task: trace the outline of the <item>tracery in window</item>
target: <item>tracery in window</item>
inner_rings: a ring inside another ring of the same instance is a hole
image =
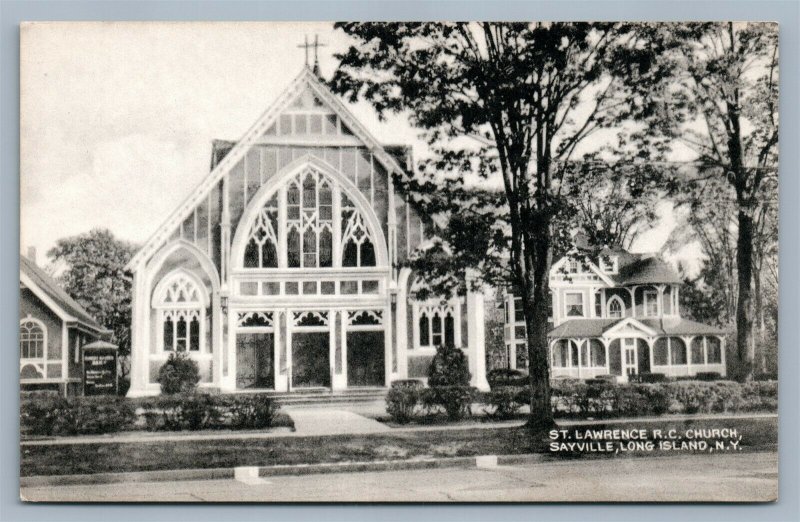
[[[20,352],[21,359],[43,359],[45,355],[44,351],[45,341],[45,331],[43,325],[37,321],[32,319],[23,319],[20,324],[19,338]]]
[[[332,267],[332,229],[333,225],[332,190],[330,182],[323,176],[314,172],[307,172],[301,176],[291,181],[287,190],[287,266],[292,268]]]
[[[154,305],[158,312],[161,335],[161,346],[164,351],[171,352],[196,352],[202,350],[206,299],[204,291],[192,278],[181,270],[166,277],[154,299]]]
[[[248,242],[245,248],[244,267],[251,268],[278,268],[278,239],[277,235],[278,223],[278,204],[276,195],[261,209],[252,226]]]
[[[347,267],[375,266],[375,250],[366,225],[362,216],[347,196],[342,194],[342,209],[341,213],[342,221],[342,266]]]
[[[623,308],[622,303],[619,297],[615,296],[609,300],[608,307],[608,318],[621,318],[623,315]]]
[[[418,318],[417,322],[418,330],[417,342],[419,347],[424,348],[434,348],[445,344],[456,345],[456,308],[451,304],[429,304],[425,305],[418,305],[417,312]]]
[[[334,181],[323,174],[312,170],[307,170],[289,181],[285,190],[285,207],[286,225],[285,240],[279,229],[279,220],[281,200],[277,193],[259,212],[250,228],[242,262],[243,268],[276,268],[284,265],[290,268],[327,268],[335,266],[352,267],[369,267],[376,266],[375,240],[370,231],[364,216],[346,194],[341,194]],[[338,227],[339,237],[334,238],[334,222]],[[285,244],[283,249],[279,243],[283,240]]]

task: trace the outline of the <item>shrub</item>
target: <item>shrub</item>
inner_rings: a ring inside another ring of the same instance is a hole
[[[523,388],[511,386],[505,386],[494,388],[482,396],[482,402],[491,409],[483,409],[489,417],[493,419],[507,419],[512,417],[518,412],[525,401],[519,401],[520,397],[524,397],[527,390]]]
[[[466,415],[471,414],[470,406],[475,393],[475,389],[468,386],[434,386],[422,390],[421,395],[421,402],[429,414],[434,412],[440,408],[446,413],[448,419],[452,421],[460,420]]]
[[[697,372],[694,378],[700,381],[716,381],[722,378],[720,372]]]
[[[706,384],[695,381],[680,381],[671,384],[672,397],[683,407],[683,412],[688,414],[701,413],[709,413],[713,411],[713,407],[717,399],[712,387]]]
[[[654,373],[645,372],[638,374],[629,376],[630,382],[637,383],[657,383],[666,382],[667,378],[665,374],[661,373]]]
[[[767,411],[772,412],[777,411],[778,403],[778,383],[775,381],[755,381],[745,383],[742,387],[741,396],[742,400],[741,409],[748,411]]]
[[[276,404],[270,397],[259,394],[247,395],[231,396],[226,402],[227,409],[230,414],[230,427],[233,429],[261,429],[271,427],[275,420],[279,408]]]
[[[157,380],[161,386],[161,393],[166,394],[191,393],[195,390],[200,379],[197,363],[189,358],[184,352],[173,352],[159,370]]]
[[[21,431],[30,435],[56,436],[113,433],[129,428],[135,420],[135,410],[131,403],[122,398],[100,397],[80,397],[66,398],[55,396],[39,396],[22,400],[20,407],[20,423]]]
[[[401,424],[405,424],[411,421],[414,417],[420,401],[421,388],[409,386],[401,386],[393,387],[388,392],[386,396],[386,411],[394,421]]]
[[[448,386],[465,387],[469,385],[471,375],[468,368],[468,362],[463,350],[452,345],[443,345],[438,347],[429,367],[428,374],[428,385],[432,387],[443,386]]]
[[[426,387],[422,380],[418,379],[399,379],[391,382],[391,388],[398,388],[403,389],[407,388],[412,389],[420,389]]]
[[[487,379],[489,386],[493,389],[504,386],[524,386],[527,384],[528,376],[526,373],[519,370],[503,368],[499,368],[488,371],[487,375]]]
[[[142,404],[147,429],[153,431],[170,431],[216,429],[226,428],[233,429],[261,429],[271,427],[275,418],[278,408],[272,399],[262,394],[234,395],[213,395],[201,393],[160,396]]]

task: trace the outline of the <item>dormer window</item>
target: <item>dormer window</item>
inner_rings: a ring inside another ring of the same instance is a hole
[[[574,259],[570,259],[568,263],[568,271],[571,273],[577,273],[579,268],[579,265],[578,260]]]
[[[599,260],[600,264],[600,268],[604,273],[613,274],[618,272],[618,256],[601,256]]]

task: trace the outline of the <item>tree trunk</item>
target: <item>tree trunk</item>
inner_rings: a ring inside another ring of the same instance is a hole
[[[763,306],[763,302],[760,267],[761,263],[758,263],[754,277],[755,309],[755,318],[758,322],[758,337],[760,361],[760,373],[767,373],[766,360],[766,341],[765,320]]]
[[[530,413],[527,426],[534,434],[543,435],[556,426],[553,417],[550,398],[551,394],[550,383],[548,334],[549,284],[549,273],[552,260],[552,250],[549,233],[532,241],[536,246],[536,254],[533,258],[535,266],[529,267],[523,300],[527,332],[527,341],[529,368],[530,400]]]
[[[739,379],[745,381],[752,379],[754,357],[751,341],[753,321],[752,314],[752,259],[753,237],[753,221],[747,210],[740,208],[738,216],[737,261],[738,295],[736,315],[737,335],[737,356],[739,364]]]

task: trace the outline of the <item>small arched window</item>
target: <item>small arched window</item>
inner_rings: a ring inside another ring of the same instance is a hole
[[[20,349],[20,357],[23,359],[45,359],[46,331],[43,324],[38,320],[30,318],[25,318],[20,323],[19,339]]]
[[[621,299],[617,296],[613,296],[608,303],[608,309],[607,313],[609,318],[623,318],[623,305]]]
[[[205,289],[186,273],[178,271],[165,277],[159,285],[155,295],[153,306],[157,308],[161,334],[160,338],[162,349],[167,352],[197,352],[202,351],[205,327],[205,309],[207,305],[207,298]]]

